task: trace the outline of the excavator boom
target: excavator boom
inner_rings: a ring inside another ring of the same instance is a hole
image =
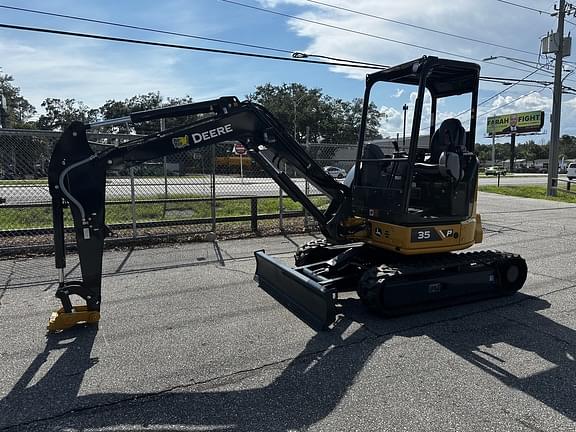
[[[105,237],[110,233],[105,224],[105,185],[107,169],[128,167],[165,156],[213,145],[226,140],[233,140],[242,143],[256,163],[294,200],[300,203],[317,220],[323,234],[334,241],[340,241],[337,225],[345,208],[344,203],[349,195],[349,189],[329,176],[284,129],[272,115],[262,106],[248,102],[240,102],[236,97],[224,97],[216,100],[135,113],[130,116],[89,125],[74,121],[65,131],[55,146],[49,166],[49,186],[52,199],[56,266],[60,271],[59,287],[55,295],[62,301],[62,310],[54,316],[49,325],[50,330],[59,330],[80,321],[95,321],[101,301],[102,258]],[[86,138],[86,130],[92,127],[127,122],[138,122],[168,117],[185,116],[194,114],[210,114],[189,124],[134,140],[117,147],[110,147],[95,153]],[[73,217],[82,276],[82,281],[64,281],[65,256],[63,207],[70,206]],[[321,211],[281,168],[285,162],[298,171],[332,200],[328,210]],[[292,299],[292,310],[300,309],[304,315],[310,301],[318,296],[313,287]],[[69,297],[74,294],[86,300],[86,309],[74,308]],[[282,287],[267,290],[277,297],[282,297]],[[85,317],[92,313],[90,320]]]

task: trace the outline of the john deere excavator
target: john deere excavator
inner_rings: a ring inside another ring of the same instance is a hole
[[[522,287],[528,273],[525,261],[518,255],[496,251],[458,252],[482,241],[481,220],[476,211],[478,164],[474,151],[479,76],[480,68],[476,64],[423,56],[416,60],[367,75],[361,126],[355,163],[344,182],[340,183],[327,174],[287,132],[268,110],[258,104],[227,97],[209,101],[134,113],[126,117],[89,124],[74,122],[64,132],[54,148],[49,167],[49,187],[52,198],[56,267],[61,271],[56,295],[63,307],[50,318],[48,330],[58,331],[82,322],[92,323],[100,320],[102,265],[104,238],[110,233],[105,224],[105,187],[107,170],[137,165],[152,159],[232,140],[243,144],[254,161],[293,199],[315,218],[325,239],[302,245],[295,255],[295,267],[290,267],[260,251],[255,252],[258,285],[315,330],[328,329],[335,320],[339,306],[338,293],[354,290],[369,309],[384,315],[395,315],[512,294]],[[380,146],[364,141],[370,97],[374,85],[381,82],[413,87],[416,94],[408,148],[385,154]],[[118,146],[95,151],[86,138],[86,130],[99,126],[182,116],[204,114],[203,118],[186,125],[138,138]],[[82,276],[80,281],[65,281],[65,253],[63,208],[71,207]],[[456,118],[446,119],[436,128],[436,110],[442,98],[468,94],[470,102],[468,132]],[[282,169],[287,163],[330,199],[327,209],[321,211]],[[429,148],[423,151],[419,142],[425,97],[430,104]],[[86,304],[73,306],[70,295],[80,296]]]

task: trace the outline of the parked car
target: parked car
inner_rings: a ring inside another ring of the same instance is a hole
[[[332,166],[326,166],[322,168],[326,173],[330,175],[334,178],[336,178],[340,179],[346,177],[346,170],[343,169],[338,167]]]
[[[486,167],[484,171],[485,175],[495,175],[493,176],[501,175],[505,176],[507,172],[505,168],[501,166],[489,166],[491,167]]]
[[[569,180],[571,180],[576,179],[576,163],[571,163],[568,165],[567,172],[567,176]]]

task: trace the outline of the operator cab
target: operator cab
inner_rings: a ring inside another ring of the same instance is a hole
[[[386,134],[393,137],[388,139],[375,139],[375,129],[370,130],[363,120],[353,183],[353,205],[356,214],[374,220],[403,225],[418,225],[434,223],[459,223],[474,216],[478,165],[477,159],[473,152],[476,120],[474,107],[477,103],[479,66],[474,64],[431,57],[424,58],[368,75],[365,95],[363,116],[367,116],[368,110],[380,106],[386,117],[383,124]],[[456,99],[453,103],[465,115],[446,118],[436,127],[437,109],[439,105],[445,110],[449,109],[447,100]],[[406,130],[407,118],[411,118],[411,128]],[[404,128],[399,130],[394,128],[402,127],[402,113],[404,117]],[[398,108],[391,105],[395,102]]]

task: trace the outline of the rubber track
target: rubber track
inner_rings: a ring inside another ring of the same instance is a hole
[[[487,250],[483,251],[420,256],[416,257],[403,257],[396,263],[383,264],[368,269],[360,279],[358,287],[358,293],[363,302],[373,311],[387,315],[397,315],[429,308],[425,303],[416,304],[414,308],[408,307],[396,310],[391,310],[382,302],[381,289],[385,286],[389,288],[394,286],[395,279],[404,283],[407,279],[415,282],[433,276],[438,282],[442,282],[442,273],[451,274],[455,272],[460,274],[471,273],[487,267],[493,269],[498,276],[498,290],[492,290],[486,294],[486,298],[509,295],[520,289],[526,277],[526,268],[525,261],[518,255],[505,252]],[[511,289],[503,285],[507,283],[498,269],[503,268],[512,263],[517,264],[520,271],[518,279],[522,281]],[[483,299],[482,295],[475,294],[469,298],[458,297],[444,303],[448,304],[463,303]],[[444,305],[430,303],[431,308],[441,307]]]

